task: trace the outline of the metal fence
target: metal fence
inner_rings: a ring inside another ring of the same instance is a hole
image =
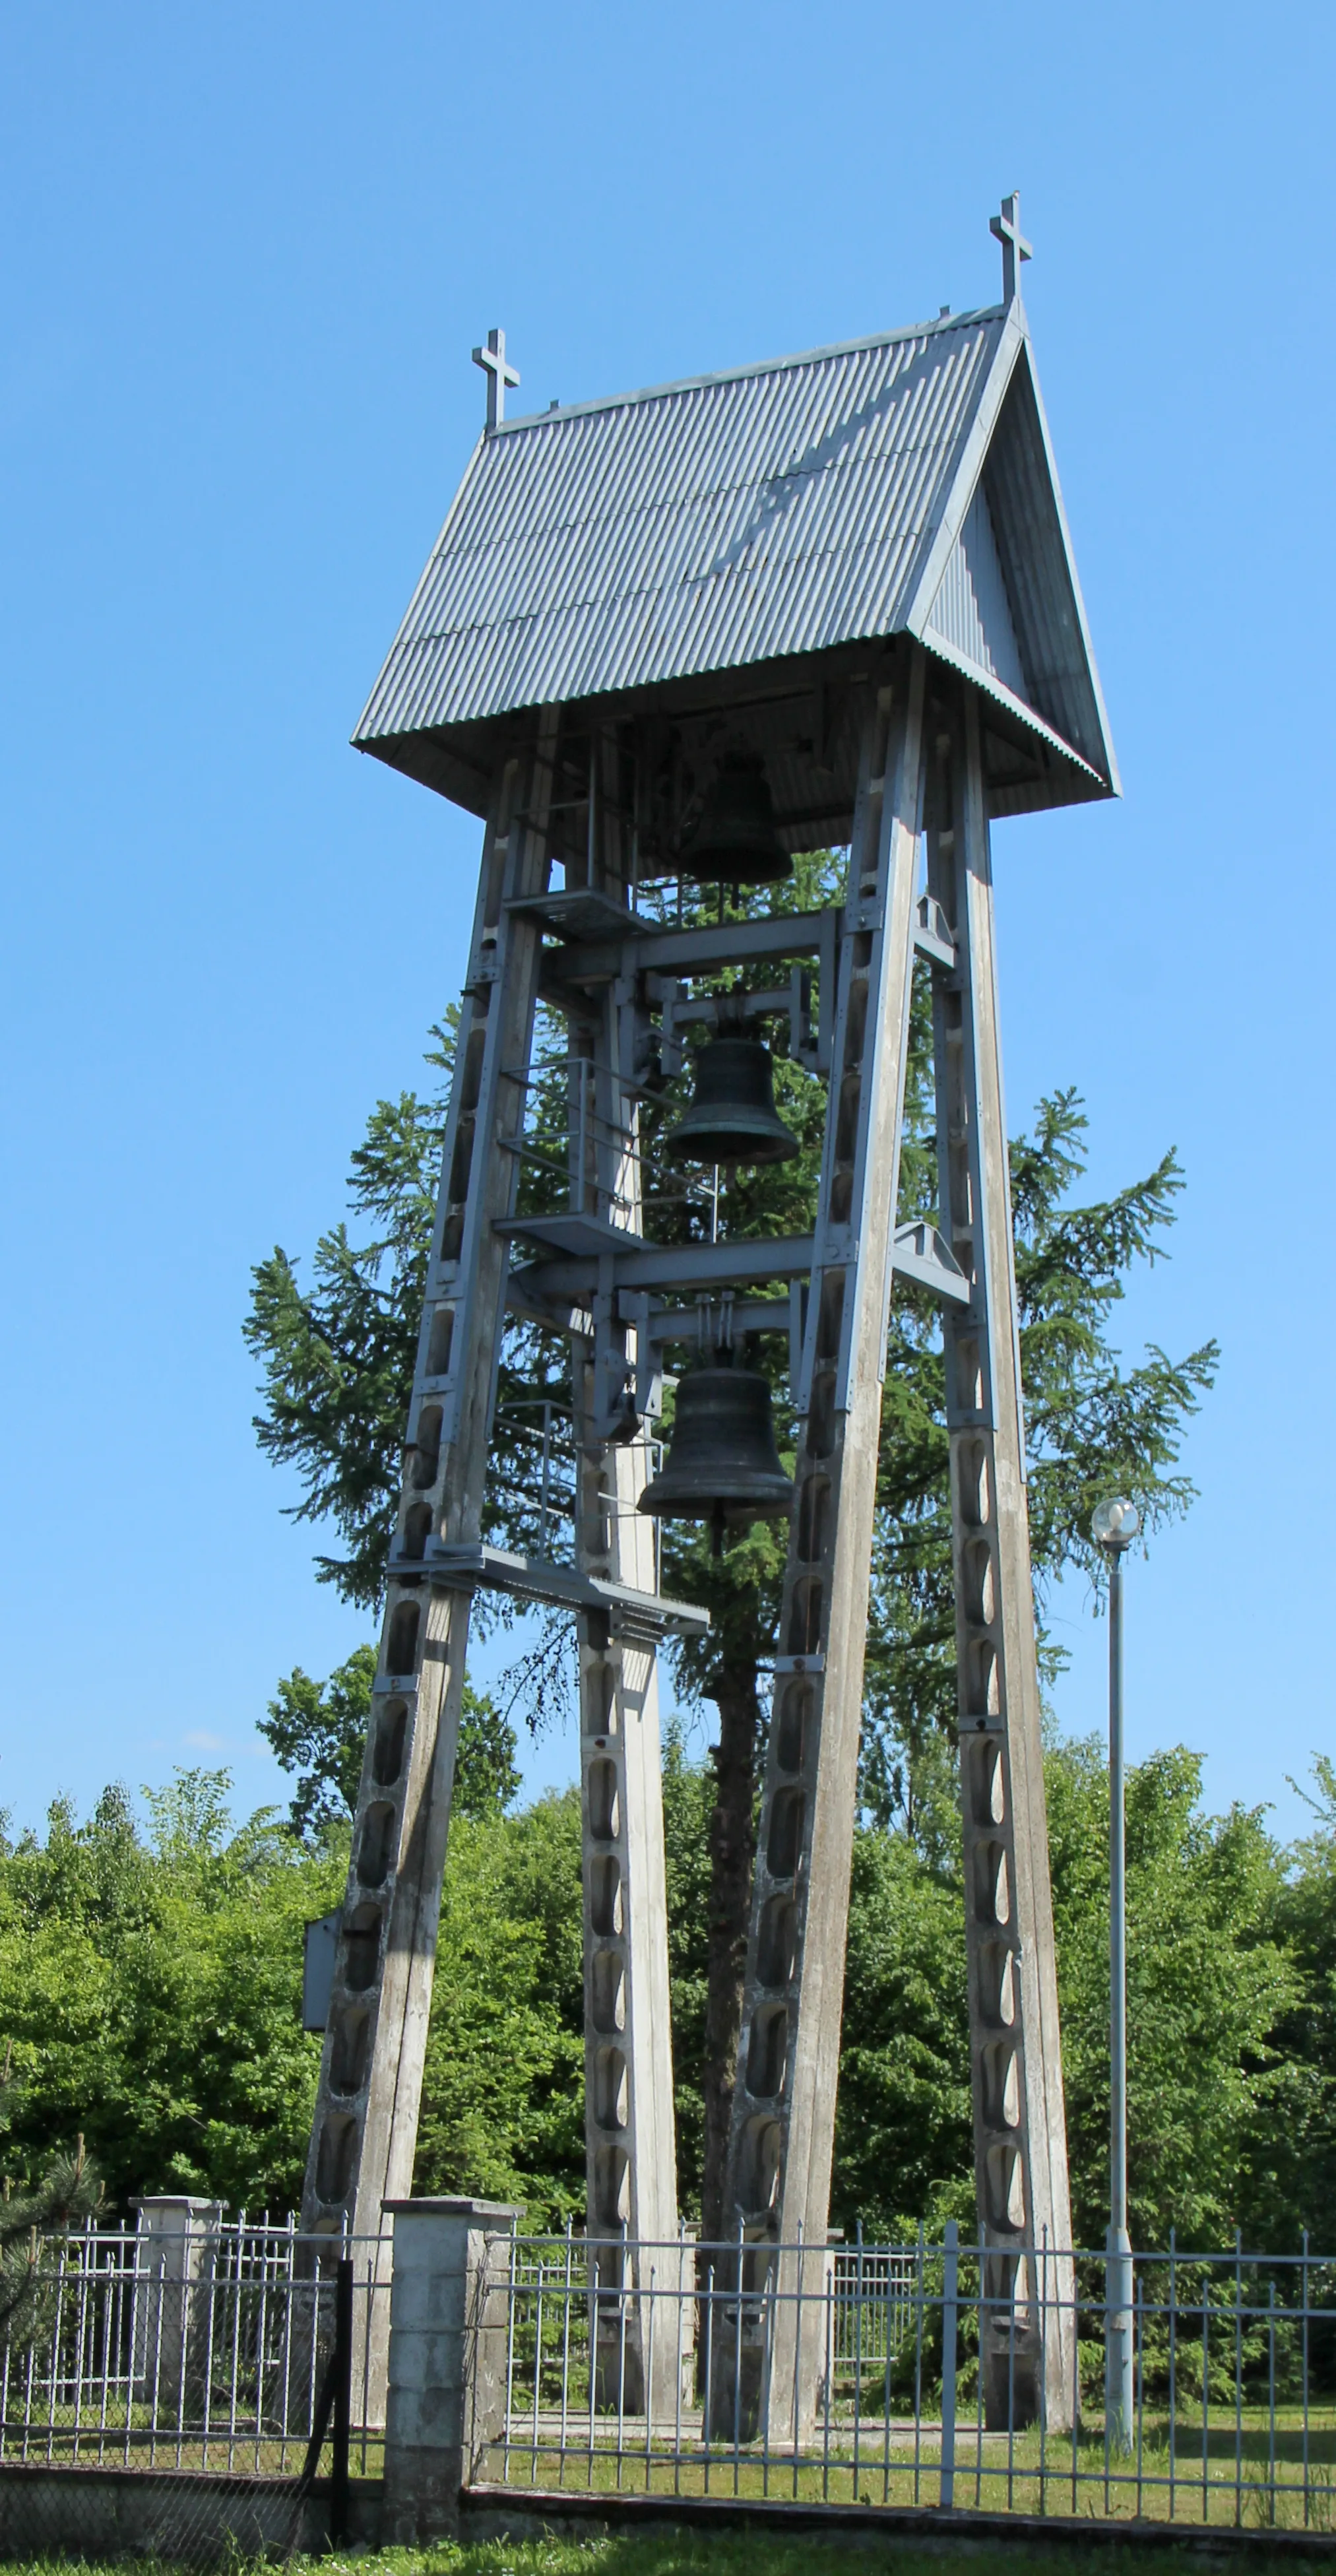
[[[302,2238],[294,2227],[242,2220],[155,2228],[87,2228],[42,2240],[30,2286],[0,2357],[0,2463],[80,2468],[117,2467],[297,2478],[305,2467],[327,2389],[339,2298],[339,2259],[351,2260],[351,2312],[342,2329],[351,2347],[353,2467],[365,2474],[380,2446],[390,2267],[390,2240]]]
[[[564,2236],[500,2235],[491,2245],[489,2318],[504,2324],[504,2397],[471,2471],[476,2484],[524,2489],[775,2498],[1336,2530],[1336,2259],[1305,2246],[1294,2256],[1170,2248],[1134,2258],[1134,2416],[1124,2445],[1103,2397],[1109,2283],[1105,2256],[959,2243],[797,2245],[591,2242],[571,2229]],[[339,2296],[347,2465],[355,2478],[382,2471],[391,2240],[302,2239],[292,2227],[212,2219],[178,2230],[88,2228],[42,2244],[30,2299],[0,2363],[0,2466],[13,2469],[106,2467],[174,2473],[177,2492],[198,2486],[202,2549],[222,2507],[202,2493],[212,2479],[287,2484],[295,2510],[322,2454]]]
[[[1198,2524],[1336,2530],[1336,2259],[1304,2247],[1297,2256],[1170,2249],[1134,2259],[1134,2417],[1124,2444],[1105,2408],[1106,2256],[961,2244],[952,2229],[940,2246],[591,2245],[579,2237],[514,2239],[507,2259],[507,2394],[505,2430],[474,2469],[478,2480],[527,2487],[1137,2517]]]

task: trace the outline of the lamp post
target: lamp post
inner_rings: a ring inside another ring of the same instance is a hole
[[[1106,2243],[1106,2438],[1110,2450],[1127,2453],[1133,2445],[1133,2281],[1131,2248],[1127,2225],[1126,1974],[1125,1820],[1123,1720],[1122,1558],[1140,1530],[1140,1513],[1133,1502],[1117,1497],[1099,1504],[1092,1519],[1092,1536],[1106,1558],[1109,1577],[1110,1980],[1110,2212]]]

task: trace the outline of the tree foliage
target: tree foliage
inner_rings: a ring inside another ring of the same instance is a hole
[[[72,2141],[85,2128],[115,2215],[143,2192],[190,2189],[239,2205],[289,2207],[299,2191],[320,2050],[299,2024],[302,1920],[326,1908],[343,1883],[348,1833],[336,1823],[320,1852],[263,1813],[238,1828],[227,1818],[225,1774],[190,1773],[154,1801],[142,1830],[113,1790],[82,1826],[57,1805],[46,1831],[0,1848],[0,2049],[12,2048],[7,2217],[27,2230],[23,2195],[49,2192],[51,2217],[88,2205],[74,2196]],[[1198,1755],[1178,1747],[1132,1767],[1128,1781],[1130,2183],[1134,2242],[1228,2243],[1237,2224],[1250,2242],[1279,2250],[1325,2234],[1333,2176],[1336,1781],[1318,1765],[1311,1831],[1286,1848],[1256,1810],[1205,1811]],[[517,2200],[534,2222],[559,2221],[582,2206],[584,2151],[579,1799],[575,1790],[456,1822],[447,1863],[414,2188]],[[855,1841],[832,2207],[835,2224],[893,2240],[973,2213],[964,1909],[953,1783],[929,1780],[916,1823],[862,1824]],[[1053,1743],[1046,1758],[1074,2217],[1079,2242],[1102,2241],[1107,2173],[1107,1780],[1098,1744]],[[703,2167],[702,2039],[708,1987],[711,1776],[670,1729],[663,1767],[679,2174],[683,2213],[698,2214]]]
[[[65,1799],[52,1805],[44,1841],[29,1832],[0,1848],[0,2043],[9,2046],[23,2087],[4,2149],[16,2187],[34,2188],[53,2149],[82,2130],[115,2209],[143,2190],[215,2193],[235,2204],[295,2206],[304,2166],[320,2047],[299,2026],[303,1926],[343,1893],[348,1841],[308,1850],[266,1809],[236,1829],[228,1816],[228,1774],[195,1769],[147,1798],[147,1832],[139,1828],[124,1788],[108,1787],[82,1825]]]
[[[39,2245],[44,2233],[69,2227],[95,2215],[102,2197],[101,2178],[86,2153],[83,2134],[78,2135],[73,2151],[52,2153],[34,2187],[13,2192],[8,2176],[0,2211],[0,2344],[21,2344],[33,2331],[42,2306]],[[23,2086],[14,2071],[12,2041],[0,2066],[0,2155],[22,2102]]]
[[[317,1574],[358,1607],[376,1608],[382,1593],[423,1302],[443,1126],[443,1100],[404,1092],[397,1101],[379,1100],[350,1161],[348,1207],[360,1224],[356,1241],[343,1220],[319,1237],[307,1287],[281,1246],[256,1267],[244,1336],[261,1369],[266,1410],[254,1422],[258,1444],[273,1461],[296,1471],[303,1499],[289,1510],[299,1520],[333,1523],[347,1554],[316,1556]],[[426,1062],[439,1068],[448,1062],[448,1038],[438,1029]]]
[[[356,1805],[377,1659],[375,1647],[364,1643],[321,1685],[298,1667],[282,1681],[259,1728],[283,1769],[296,1776],[297,1789],[288,1811],[295,1832],[317,1838],[333,1823],[350,1821]],[[508,1807],[520,1786],[515,1733],[489,1698],[464,1683],[452,1812],[479,1818]]]

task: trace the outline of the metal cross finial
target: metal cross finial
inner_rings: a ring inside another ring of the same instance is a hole
[[[1032,258],[1032,247],[1020,231],[1019,192],[1013,191],[1002,199],[1000,214],[990,218],[990,231],[1001,244],[1003,253],[1003,301],[1008,305],[1019,296],[1019,266]]]
[[[473,363],[487,372],[487,431],[494,431],[504,420],[505,392],[507,387],[518,387],[521,381],[519,373],[506,359],[504,329],[494,328],[489,331],[485,347],[475,347],[472,352]]]

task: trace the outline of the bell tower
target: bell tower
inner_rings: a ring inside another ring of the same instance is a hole
[[[504,413],[517,378],[499,331],[475,354],[488,373],[488,420],[354,738],[358,747],[480,816],[483,848],[387,1604],[303,2208],[308,2228],[375,2232],[382,2202],[409,2193],[471,1602],[480,1587],[556,1608],[574,1623],[580,1679],[589,2234],[601,2272],[599,2374],[633,2407],[671,2404],[638,2314],[646,2246],[677,2235],[656,1658],[662,1642],[708,1623],[658,1582],[656,1522],[686,1511],[717,1533],[769,1514],[789,1526],[727,2181],[737,2343],[726,2379],[745,2434],[780,2428],[821,2367],[819,2283],[826,2233],[888,1301],[897,1271],[938,1299],[947,1360],[976,2179],[992,2302],[983,2358],[987,2420],[1071,2420],[1071,2327],[1049,2306],[1070,2234],[997,1008],[991,842],[993,822],[1119,791],[1019,286],[1026,245],[1014,196],[994,223],[1005,257],[1001,304],[785,359],[527,417]],[[812,1232],[778,1239],[730,1229],[725,1170],[786,1157],[795,1143],[775,1105],[768,1043],[779,1033],[824,1089],[824,1145]],[[911,978],[931,977],[941,1182],[935,1222],[900,1219],[898,1178]],[[843,900],[805,913],[773,898],[799,850],[847,849]],[[532,1461],[524,1549],[494,1545],[496,1479],[526,1437]],[[665,1135],[650,1117],[693,1023],[705,1029],[693,1099]],[[523,1423],[498,1402],[508,1335],[521,1333],[543,1397]],[[783,1363],[797,1439],[792,1477],[776,1450],[762,1345]],[[696,1216],[663,1239],[663,1172],[697,1182]],[[681,885],[753,888],[748,907],[698,905],[683,919]],[[665,1453],[664,1370],[678,1378]]]

